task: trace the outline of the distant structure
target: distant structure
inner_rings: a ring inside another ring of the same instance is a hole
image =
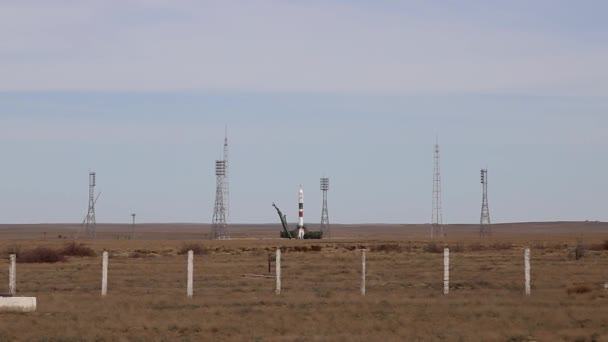
[[[229,222],[230,220],[230,212],[229,189],[229,166],[228,155],[229,149],[228,151],[228,146],[227,125],[225,131],[224,148],[223,153],[223,157],[225,168],[225,174],[223,182],[223,197],[225,209],[226,221]]]
[[[481,169],[481,181],[483,189],[483,193],[481,213],[480,224],[480,228],[479,232],[480,236],[487,236],[491,235],[491,225],[489,209],[488,202],[488,173],[487,169]]]
[[[96,173],[89,170],[89,190],[88,211],[83,223],[85,227],[85,234],[86,238],[96,238],[96,226],[95,205],[97,200],[95,197]]]
[[[435,145],[434,154],[434,162],[433,185],[433,205],[432,210],[431,233],[431,238],[434,238],[436,236],[443,236],[444,234],[443,230],[442,213],[441,183],[440,166],[440,151],[438,141]]]
[[[329,189],[329,178],[325,177],[320,179],[320,188],[323,193],[323,199],[321,219],[320,229],[325,237],[329,238],[331,235],[331,231],[330,229],[329,218],[327,200],[327,193]]]
[[[216,160],[215,166],[216,180],[216,192],[214,209],[212,227],[212,239],[229,239],[229,236],[226,223],[226,213],[224,203],[224,192],[223,187],[225,179],[225,160]]]
[[[132,227],[130,237],[130,239],[133,239],[134,237],[135,227],[135,223],[136,213],[133,213],[131,214],[132,218]]]

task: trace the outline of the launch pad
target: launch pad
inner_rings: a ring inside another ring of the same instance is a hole
[[[299,218],[298,225],[295,229],[290,231],[288,227],[286,217],[274,203],[271,205],[276,209],[281,221],[283,229],[280,233],[280,238],[286,238],[290,239],[294,238],[299,239],[322,239],[323,235],[323,231],[309,231],[304,224],[304,197],[302,188],[300,185],[299,196],[298,195],[299,203]]]

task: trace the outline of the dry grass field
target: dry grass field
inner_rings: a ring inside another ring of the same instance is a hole
[[[495,224],[493,237],[478,238],[474,226],[446,226],[447,236],[430,245],[427,225],[386,225],[334,226],[331,239],[312,241],[290,241],[271,238],[278,234],[278,225],[235,226],[230,241],[210,241],[203,238],[210,227],[202,225],[142,225],[137,227],[136,240],[125,239],[131,229],[127,226],[100,224],[98,240],[79,240],[97,252],[93,257],[69,256],[64,263],[19,263],[17,267],[18,295],[38,297],[38,310],[33,313],[0,313],[0,341],[222,341],[226,340],[245,341],[608,341],[608,290],[603,288],[608,276],[608,249],[603,249],[603,242],[608,239],[608,223],[566,223]],[[39,246],[61,249],[77,231],[77,226],[63,225],[0,226],[0,293],[8,292],[8,262],[5,252],[15,249],[27,250]],[[278,247],[282,248],[283,289],[281,295],[274,294],[274,279],[242,277],[246,274],[268,275],[268,257]],[[202,246],[203,252],[195,256],[194,298],[186,298],[186,255],[180,254],[185,244],[193,242]],[[523,267],[523,250],[526,246],[532,249],[532,296],[524,296]],[[108,296],[101,298],[101,253],[104,249],[110,253]],[[449,295],[443,295],[443,246],[451,250],[451,282]],[[367,249],[367,296],[360,295],[360,257],[362,248]],[[578,238],[588,247],[585,256],[576,261],[573,254]]]

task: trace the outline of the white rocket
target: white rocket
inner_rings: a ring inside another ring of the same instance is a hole
[[[302,186],[300,186],[299,195],[299,217],[298,228],[298,239],[303,239],[304,237],[305,232],[304,225],[304,221],[303,217],[304,213],[303,207],[304,203],[304,197],[303,193]]]

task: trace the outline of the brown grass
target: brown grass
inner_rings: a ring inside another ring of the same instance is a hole
[[[542,341],[607,340],[606,313],[608,293],[599,289],[608,268],[608,253],[595,252],[578,261],[568,258],[576,242],[575,235],[548,235],[543,241],[537,236],[528,240],[515,236],[497,236],[481,241],[477,236],[448,238],[435,243],[441,252],[444,245],[460,252],[451,256],[451,290],[448,296],[442,295],[443,255],[426,252],[430,241],[423,239],[403,239],[294,241],[257,239],[218,241],[197,241],[208,253],[195,256],[194,299],[185,298],[186,258],[179,250],[193,240],[105,240],[86,241],[94,251],[109,250],[110,256],[108,297],[100,298],[101,257],[71,258],[60,264],[18,264],[18,295],[38,297],[38,311],[30,314],[2,313],[2,319],[10,324],[0,325],[0,340],[46,340],[207,341],[379,341]],[[278,247],[282,248],[283,293],[279,296],[274,295],[274,279],[242,277],[246,274],[268,275],[268,257]],[[537,241],[548,248],[532,250],[532,297],[523,295],[523,249]],[[64,241],[56,239],[16,240],[0,240],[0,251],[12,245],[41,246],[54,250],[62,249]],[[359,292],[361,248],[367,248],[367,295],[363,298]],[[0,293],[6,292],[7,272],[0,272]],[[494,243],[511,244],[509,249],[492,249]],[[572,279],[591,291],[580,293]],[[7,259],[0,259],[0,270],[7,270]],[[129,258],[134,251],[148,257]],[[477,243],[484,248],[474,250]]]

